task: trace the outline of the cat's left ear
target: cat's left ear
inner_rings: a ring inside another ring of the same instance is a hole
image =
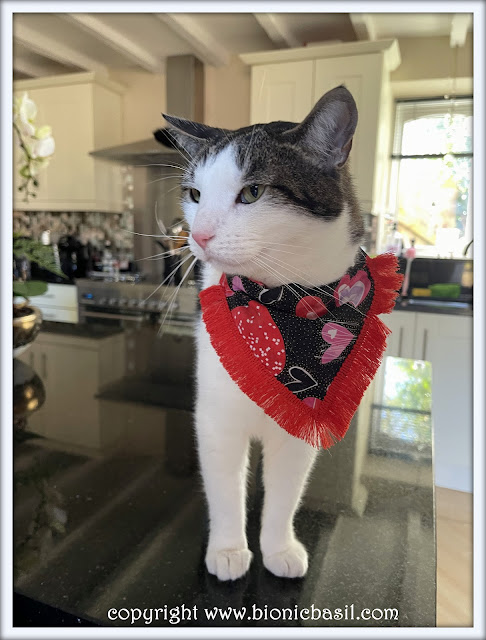
[[[185,151],[193,156],[197,153],[202,146],[206,144],[208,140],[213,140],[224,135],[225,130],[212,127],[185,119],[170,115],[162,114],[165,119],[171,126],[165,129],[159,129],[154,132],[154,137],[164,145],[178,148],[183,152]]]
[[[326,93],[320,99],[306,118],[297,126],[283,134],[319,156],[320,160],[329,168],[343,166],[347,160],[352,144],[352,139],[357,125],[358,115],[356,104],[352,95],[344,86],[339,86]]]

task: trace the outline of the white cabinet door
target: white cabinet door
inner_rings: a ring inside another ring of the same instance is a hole
[[[308,60],[304,61],[259,65],[252,67],[251,94],[251,115],[250,119],[252,124],[281,120],[293,122],[300,122],[309,112],[314,104],[313,97],[313,87],[314,61]]]
[[[457,490],[472,491],[472,458],[473,414],[472,394],[473,390],[473,317],[464,317],[426,313],[418,314],[413,357],[430,361],[432,365],[432,410],[435,438],[435,461],[436,481],[438,485]]]
[[[390,328],[392,332],[387,339],[387,346],[385,356],[389,356],[407,358],[413,358],[414,342],[416,326],[417,316],[416,312],[400,311],[393,311],[392,313],[380,316],[380,319]]]
[[[351,172],[353,176],[361,206],[364,211],[372,211],[375,164],[382,97],[382,89],[384,74],[384,61],[381,54],[371,54],[363,56],[350,56],[317,60],[315,64],[315,75],[313,104],[326,92],[335,87],[344,84],[352,94],[356,102],[358,111],[358,124],[349,158]]]

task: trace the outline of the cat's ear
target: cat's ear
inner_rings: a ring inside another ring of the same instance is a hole
[[[167,146],[178,148],[183,152],[185,151],[192,156],[209,140],[215,139],[224,135],[224,130],[215,128],[185,119],[170,115],[162,114],[171,127],[157,130],[153,134],[156,140]]]
[[[297,143],[302,145],[308,150],[318,155],[322,161],[330,168],[343,166],[347,159],[352,145],[352,140],[358,120],[358,114],[356,104],[352,95],[343,85],[329,91],[321,97],[307,117],[298,125],[284,134],[289,136]]]

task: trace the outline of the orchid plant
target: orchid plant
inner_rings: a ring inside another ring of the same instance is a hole
[[[13,127],[17,137],[17,141],[21,151],[19,163],[19,171],[22,181],[17,190],[24,192],[24,202],[28,201],[30,197],[36,197],[35,189],[39,186],[37,176],[40,170],[46,167],[55,149],[55,144],[50,127],[46,125],[37,128],[34,122],[37,114],[37,108],[35,103],[25,91],[22,96],[14,98],[13,113]]]
[[[13,126],[21,152],[19,163],[19,173],[23,182],[17,187],[19,191],[24,192],[24,202],[28,201],[30,197],[36,197],[35,189],[39,186],[37,178],[39,171],[47,166],[55,148],[55,144],[50,126],[36,127],[34,122],[37,114],[37,107],[25,92],[21,97],[14,98],[13,113]],[[16,258],[24,257],[31,261],[35,261],[39,266],[65,278],[56,261],[51,246],[45,246],[40,242],[31,238],[24,238],[19,234],[14,233],[13,240],[13,253]],[[47,283],[39,281],[26,280],[25,276],[13,280],[13,295],[26,298],[45,293],[47,289]]]

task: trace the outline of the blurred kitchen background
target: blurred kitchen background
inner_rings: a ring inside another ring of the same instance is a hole
[[[30,299],[44,314],[40,335],[18,359],[45,388],[41,406],[26,411],[29,431],[44,439],[52,449],[100,459],[116,450],[135,455],[162,455],[180,474],[195,472],[192,430],[194,343],[191,333],[198,313],[196,269],[184,248],[187,231],[178,201],[180,176],[187,159],[152,136],[163,125],[162,111],[220,127],[235,128],[278,119],[300,121],[325,91],[344,82],[357,101],[360,120],[349,160],[366,224],[363,246],[371,255],[391,250],[399,256],[406,283],[393,314],[382,319],[393,329],[383,364],[359,418],[362,430],[347,478],[364,475],[383,481],[397,475],[425,487],[422,464],[430,471],[434,450],[435,485],[460,492],[472,492],[472,422],[473,203],[472,199],[473,15],[465,13],[236,13],[226,14],[16,13],[13,20],[13,86],[16,97],[26,92],[38,105],[37,122],[51,126],[57,148],[47,168],[40,173],[37,197],[27,202],[14,186],[13,231],[51,246],[67,279],[56,276],[20,259],[14,260],[14,276],[48,281],[48,293]],[[363,508],[367,498],[353,490],[345,500]],[[163,232],[180,238],[167,240]]]

